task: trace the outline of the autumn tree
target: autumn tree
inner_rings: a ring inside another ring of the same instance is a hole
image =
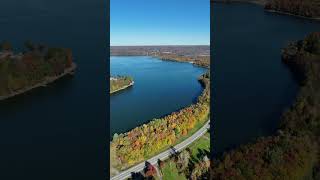
[[[149,178],[152,177],[154,177],[157,173],[157,171],[155,167],[150,163],[146,162],[145,172],[145,176]]]
[[[177,161],[176,162],[178,170],[181,171],[185,170],[188,166],[190,158],[190,154],[189,151],[183,150],[185,151],[183,151],[180,153],[179,154],[177,157]]]

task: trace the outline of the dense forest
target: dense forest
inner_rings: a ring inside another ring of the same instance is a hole
[[[126,76],[118,76],[116,77],[111,77],[110,80],[110,93],[111,93],[121,90],[130,86],[133,85],[134,82],[132,77]]]
[[[198,98],[197,102],[185,108],[159,119],[154,119],[148,123],[134,129],[124,134],[115,134],[110,145],[110,156],[111,166],[121,170],[125,169],[137,163],[145,160],[152,156],[186,138],[200,128],[208,120],[210,109],[209,111],[210,103],[210,74],[206,73],[199,78],[199,81],[203,84],[204,88],[203,92]]]
[[[25,49],[26,49],[23,53],[15,54],[10,43],[8,42],[2,42],[0,48],[0,97],[5,97],[17,92],[18,91],[22,91],[38,84],[45,82],[50,78],[63,74],[65,70],[74,66],[72,60],[72,54],[71,50],[62,48],[50,48],[44,45],[38,44],[34,44],[30,42],[25,42]]]
[[[283,62],[287,64],[293,72],[301,86],[295,104],[282,115],[280,128],[277,133],[273,136],[262,138],[251,144],[245,145],[230,152],[225,153],[222,159],[214,161],[211,173],[213,179],[301,179],[320,179],[319,150],[320,136],[320,33],[312,33],[303,40],[290,44],[287,48],[283,49],[282,54]]]
[[[320,0],[269,0],[265,6],[265,9],[269,10],[273,10],[281,12],[288,13],[301,16],[313,18],[320,18]]]

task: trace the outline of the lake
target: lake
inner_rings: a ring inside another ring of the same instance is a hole
[[[199,76],[206,72],[206,69],[195,66],[189,63],[185,63],[168,61],[163,61],[156,58],[144,56],[112,56],[110,64],[110,71],[112,76],[119,75],[127,75],[133,77],[135,84],[127,89],[115,93],[110,96],[110,138],[115,133],[122,133],[148,122],[154,118],[159,118],[178,110],[188,106],[194,102],[201,93],[203,89],[201,85],[198,81]]]
[[[7,180],[14,180],[29,179],[38,180],[76,179],[80,180],[97,179],[105,179],[107,161],[106,140],[108,135],[106,106],[108,102],[106,80],[108,73],[105,67],[108,52],[107,45],[107,33],[106,20],[107,2],[100,0],[89,1],[85,0],[30,0],[26,1],[14,0],[1,0],[0,5],[0,41],[5,40],[12,42],[13,46],[20,50],[27,39],[37,43],[43,43],[50,46],[71,48],[78,67],[74,77],[67,77],[47,86],[17,97],[0,102],[0,179]]]
[[[244,143],[247,143],[257,137],[272,134],[278,127],[281,114],[293,102],[298,90],[297,84],[288,68],[281,61],[281,48],[285,47],[290,42],[296,40],[303,39],[308,33],[320,30],[320,23],[305,19],[265,12],[261,6],[250,4],[213,4],[213,30],[212,34],[213,42],[213,69],[214,73],[213,78],[213,99],[215,104],[212,110],[214,117],[214,127],[212,132],[214,136],[212,147],[215,153],[219,153]]]

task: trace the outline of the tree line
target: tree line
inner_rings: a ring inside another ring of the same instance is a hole
[[[313,18],[319,18],[320,16],[320,0],[269,0],[265,6],[265,9],[269,10],[273,10],[283,12],[301,16]]]

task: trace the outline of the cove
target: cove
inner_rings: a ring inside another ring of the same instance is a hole
[[[133,86],[113,94],[110,97],[110,138],[115,133],[124,133],[153,119],[154,118],[159,118],[178,110],[188,106],[197,100],[196,99],[201,93],[203,89],[201,85],[198,81],[199,76],[206,72],[208,70],[193,65],[189,63],[184,63],[168,61],[163,61],[159,59],[147,56],[111,56],[110,67],[111,76],[121,75],[124,76],[130,76],[134,79],[135,83]]]
[[[286,65],[281,62],[281,48],[286,47],[288,43],[303,38],[311,32],[319,31],[320,27],[320,23],[315,21],[272,13],[265,12],[261,6],[250,4],[237,4],[239,3],[225,4],[215,3],[213,6],[213,29],[212,33],[213,43],[213,55],[214,61],[212,66],[214,71],[213,82],[213,98],[215,105],[212,109],[214,116],[214,127],[212,132],[214,137],[212,147],[215,153],[221,153],[235,147],[249,142],[257,137],[270,135],[275,132],[279,124],[281,113],[294,102],[298,89],[296,81]]]

